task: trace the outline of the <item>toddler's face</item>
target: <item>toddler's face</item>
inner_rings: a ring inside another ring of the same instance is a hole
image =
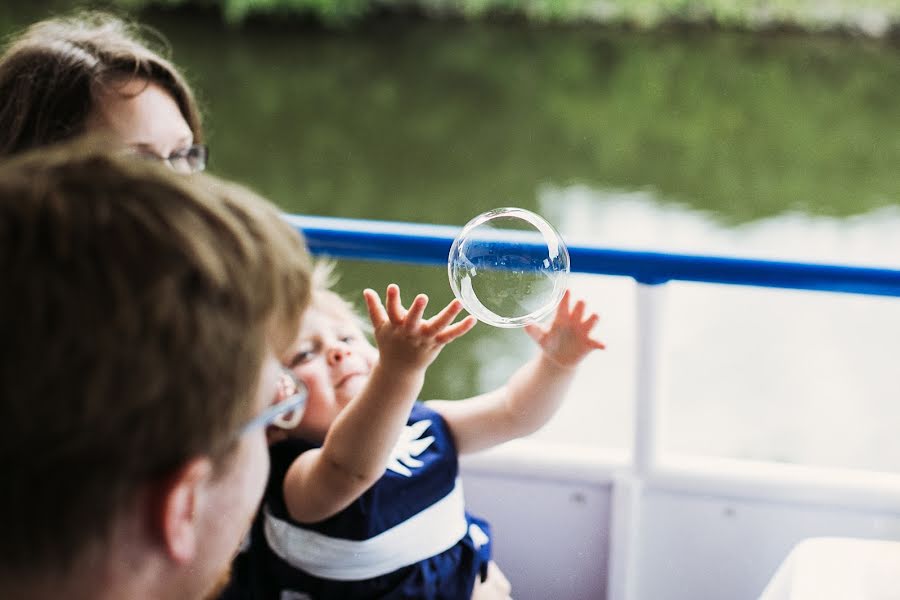
[[[377,350],[370,344],[357,323],[350,315],[344,316],[337,311],[325,311],[312,306],[305,314],[297,337],[283,357],[282,363],[292,370],[309,391],[304,416],[294,432],[302,437],[321,442],[335,418],[351,399],[362,390],[378,358]]]

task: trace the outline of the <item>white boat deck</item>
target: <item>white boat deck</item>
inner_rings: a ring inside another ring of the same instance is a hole
[[[662,465],[639,478],[624,457],[609,453],[520,440],[463,461],[464,482],[469,509],[493,522],[496,560],[512,582],[516,600],[571,599],[653,600],[757,599],[792,548],[807,537],[831,536],[900,540],[900,476],[737,461],[685,458]]]

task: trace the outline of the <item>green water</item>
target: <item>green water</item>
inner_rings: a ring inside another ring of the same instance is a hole
[[[389,22],[340,33],[257,26],[231,31],[203,19],[153,18],[153,22],[171,39],[175,56],[202,92],[207,109],[214,172],[248,182],[291,212],[462,225],[478,213],[501,205],[521,206],[557,218],[567,207],[540,208],[537,201],[541,187],[580,185],[598,189],[649,190],[662,201],[706,212],[728,226],[791,211],[838,217],[900,202],[900,51],[887,43],[854,39],[697,33],[632,34],[590,29],[538,29],[496,24],[471,25]],[[472,347],[485,337],[511,341],[499,345],[522,347],[515,334],[482,327],[446,350],[432,370],[424,393],[429,397],[455,397],[480,392],[474,373],[481,365]],[[451,298],[444,269],[346,263],[341,288],[349,293],[395,280],[409,293],[425,291],[441,304]]]
[[[209,16],[156,12],[142,17],[169,37],[174,57],[198,89],[205,108],[213,172],[245,182],[290,211],[310,214],[462,225],[478,213],[499,206],[520,206],[543,214],[569,236],[575,223],[581,236],[600,230],[603,223],[572,215],[600,197],[648,194],[662,225],[651,241],[665,247],[669,214],[699,214],[728,235],[780,215],[833,218],[838,223],[900,204],[900,49],[895,42],[852,38],[700,32],[633,33],[592,28],[539,28],[508,24],[470,24],[393,20],[374,23],[358,29],[328,32],[296,26],[253,23],[231,30]],[[479,327],[446,349],[430,371],[423,396],[452,398],[479,393],[487,383],[501,381],[531,347],[522,332]],[[340,290],[358,300],[361,288],[399,282],[407,300],[421,290],[432,296],[431,312],[452,298],[445,269],[346,261],[341,266]],[[620,315],[600,298],[610,326],[633,317]],[[629,382],[618,393],[622,413],[631,410]],[[547,194],[547,190],[587,190],[578,205],[564,193]],[[609,356],[634,341],[631,329],[622,342],[610,344]],[[717,430],[714,423],[684,434],[683,440]],[[708,359],[699,361],[696,380],[705,382]],[[618,413],[615,432],[626,431],[628,418]],[[722,355],[705,341],[700,347],[710,358]],[[752,376],[747,383],[728,383],[739,389],[755,387]],[[746,362],[765,360],[765,347]],[[689,414],[711,414],[705,404]],[[6,18],[6,29],[25,21]],[[735,397],[738,408],[755,401]],[[611,444],[628,443],[624,433]]]
[[[900,52],[895,48],[861,40],[761,37],[732,34],[631,35],[589,31],[540,30],[484,25],[381,25],[361,33],[321,34],[292,30],[227,32],[196,22],[161,22],[159,27],[171,37],[177,61],[186,65],[207,101],[217,171],[249,181],[288,208],[309,213],[460,224],[481,210],[508,203],[534,209],[535,188],[544,184],[653,189],[663,198],[715,213],[734,224],[794,209],[820,214],[848,215],[900,200]]]
[[[546,184],[653,190],[665,200],[714,213],[726,222],[739,223],[796,209],[814,214],[849,215],[900,201],[900,47],[891,42],[849,38],[700,32],[631,34],[594,29],[530,28],[523,26],[392,21],[340,33],[254,24],[229,30],[213,17],[158,13],[143,16],[171,41],[174,60],[185,68],[204,101],[213,154],[212,171],[248,182],[290,210],[316,214],[461,224],[482,210],[506,204],[535,209],[535,189]],[[27,21],[6,17],[5,29]]]

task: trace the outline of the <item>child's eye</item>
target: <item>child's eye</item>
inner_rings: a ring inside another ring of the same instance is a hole
[[[300,350],[293,355],[287,365],[288,368],[291,369],[312,359],[315,353],[311,350]]]
[[[339,338],[341,342],[346,343],[351,343],[356,340],[355,336],[351,335],[344,335]]]

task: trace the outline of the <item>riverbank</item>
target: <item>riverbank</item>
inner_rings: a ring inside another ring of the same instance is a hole
[[[670,27],[690,27],[767,32],[787,30],[816,33],[837,32],[876,37],[895,37],[900,34],[900,0],[735,0],[727,2],[720,0],[344,0],[112,0],[111,5],[127,10],[167,7],[215,9],[231,24],[239,24],[249,18],[282,18],[311,19],[329,26],[347,26],[384,13],[410,13],[436,19],[458,19],[513,18],[535,23],[576,24],[593,23],[623,28],[643,30]]]

